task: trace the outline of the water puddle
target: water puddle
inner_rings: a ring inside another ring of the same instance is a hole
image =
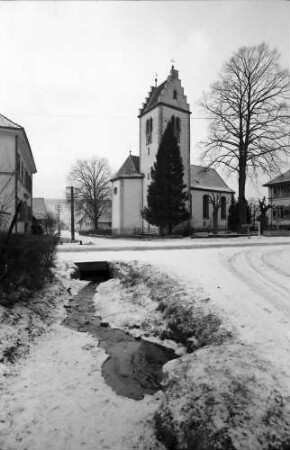
[[[141,339],[135,338],[121,330],[112,328],[102,322],[101,318],[94,316],[95,308],[92,300],[98,283],[92,282],[83,289],[71,302],[67,310],[67,317],[63,323],[70,328],[84,332],[89,332],[99,340],[99,346],[104,349],[109,356],[102,366],[102,373],[107,384],[111,386],[117,394],[137,400],[142,399],[145,394],[152,394],[161,388],[162,370],[162,366],[167,362],[177,357],[173,350],[164,347]]]

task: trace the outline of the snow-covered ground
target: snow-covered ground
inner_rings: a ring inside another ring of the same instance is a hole
[[[215,305],[220,309],[220,313],[226,322],[233,323],[243,341],[259,348],[260,353],[274,363],[278,372],[285,375],[285,379],[290,385],[290,238],[257,238],[234,238],[232,245],[236,247],[229,247],[230,243],[226,240],[224,246],[216,248],[212,245],[222,245],[219,239],[209,241],[201,240],[205,248],[193,248],[165,250],[141,250],[116,252],[114,248],[110,251],[102,251],[101,242],[97,252],[67,252],[59,253],[59,259],[70,261],[107,261],[121,259],[126,261],[137,260],[155,265],[181,280],[188,286],[194,287],[199,286],[204,290],[204,295],[210,297]],[[115,240],[109,243],[113,246],[117,245]],[[108,245],[107,240],[103,240],[102,245]],[[143,246],[147,248],[147,243],[143,241]],[[267,244],[256,246],[251,244],[263,244]],[[181,245],[186,245],[187,239]],[[198,239],[197,245],[201,244]]]
[[[139,402],[118,396],[105,384],[100,371],[105,355],[91,336],[70,330],[59,324],[65,313],[61,306],[56,315],[57,320],[31,347],[29,356],[12,367],[4,367],[1,385],[0,450],[54,450],[153,449],[164,448],[154,437],[152,417],[160,406],[162,394],[147,396]],[[290,397],[290,253],[289,238],[237,238],[224,241],[217,239],[209,240],[135,241],[132,249],[132,241],[95,238],[83,238],[83,245],[65,244],[58,248],[59,275],[65,288],[76,289],[83,283],[68,278],[70,263],[80,261],[109,261],[118,260],[148,263],[177,280],[196,298],[210,299],[210,307],[217,311],[225,328],[234,329],[239,342],[248,346],[259,357],[270,374]],[[144,307],[149,314],[154,310],[151,300],[144,297],[134,306],[120,302],[120,297],[114,298],[113,283],[109,282],[107,290],[103,288],[103,296],[98,303],[107,321],[130,328],[130,321],[134,316],[134,323],[144,320]],[[67,302],[67,294],[60,294],[59,299],[60,305]],[[176,370],[170,362],[167,370]],[[197,356],[197,363],[202,360],[202,356]],[[257,450],[253,447],[243,447],[252,450]],[[106,306],[106,298],[111,302]]]

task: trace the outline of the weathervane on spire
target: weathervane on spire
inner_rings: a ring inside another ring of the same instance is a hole
[[[176,61],[173,59],[170,60],[170,61],[172,64],[172,69],[174,69],[174,65]]]
[[[159,74],[155,73],[155,87],[157,87],[158,75]]]

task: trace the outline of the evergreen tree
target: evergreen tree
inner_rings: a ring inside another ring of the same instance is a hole
[[[171,233],[174,226],[190,217],[186,207],[186,202],[188,195],[185,191],[186,186],[183,183],[183,165],[179,147],[175,131],[175,121],[173,116],[167,125],[158,149],[156,160],[151,170],[151,177],[152,181],[148,189],[147,200],[148,206],[142,212],[142,216],[152,225],[159,226],[161,235],[167,231]]]
[[[230,231],[234,232],[238,231],[239,227],[239,201],[236,202],[234,198],[229,208],[228,223],[228,227]],[[247,224],[251,224],[251,212],[247,200],[245,200],[246,210],[246,216]]]

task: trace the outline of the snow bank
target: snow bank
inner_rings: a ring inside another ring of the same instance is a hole
[[[217,346],[211,346],[201,349],[178,360],[171,361],[164,366],[165,378],[164,385],[166,396],[160,409],[156,415],[156,420],[159,439],[166,443],[168,448],[184,449],[209,450],[225,449],[236,450],[288,449],[290,444],[290,414],[289,399],[276,379],[269,370],[268,363],[261,361],[251,349],[237,343],[230,343]]]
[[[199,348],[212,342],[221,342],[231,336],[231,331],[223,326],[209,298],[204,296],[199,287],[188,287],[181,282],[151,265],[139,263],[135,261],[126,263],[118,261],[111,263],[112,271],[115,278],[99,286],[95,298],[96,307],[103,319],[114,326],[118,326],[136,335],[157,337],[168,345],[176,343],[186,346],[187,350]]]
[[[234,329],[220,320],[219,312],[199,287],[189,286],[148,264],[135,262],[112,262],[115,279],[101,285],[95,297],[96,307],[103,319],[113,325],[141,335],[153,335],[159,338],[169,337],[183,343],[192,352],[168,363],[164,367],[165,378],[164,383],[165,394],[161,406],[155,415],[158,438],[170,449],[221,450],[269,450],[290,448],[290,417],[289,392],[286,386],[279,384],[279,380],[275,375],[275,367],[261,358],[251,345],[242,343]]]
[[[154,414],[160,405],[161,391],[138,402],[119,396],[107,385],[102,375],[102,365],[107,357],[106,353],[98,347],[98,340],[86,333],[71,330],[60,324],[66,315],[64,307],[68,306],[72,294],[76,294],[87,282],[70,278],[76,273],[74,264],[68,262],[59,264],[55,272],[57,277],[54,281],[27,303],[19,303],[11,309],[1,308],[0,349],[2,358],[0,378],[1,401],[0,420],[0,450],[82,450],[103,449],[120,450],[137,449],[148,450],[153,449],[164,450],[163,444],[157,441],[154,431]]]
[[[61,315],[61,309],[64,303],[69,298],[69,294],[62,283],[57,279],[52,283],[50,283],[41,290],[34,293],[30,299],[20,300],[11,309],[0,305],[0,372],[9,371],[9,365],[28,352],[30,344],[47,329],[47,327]]]

